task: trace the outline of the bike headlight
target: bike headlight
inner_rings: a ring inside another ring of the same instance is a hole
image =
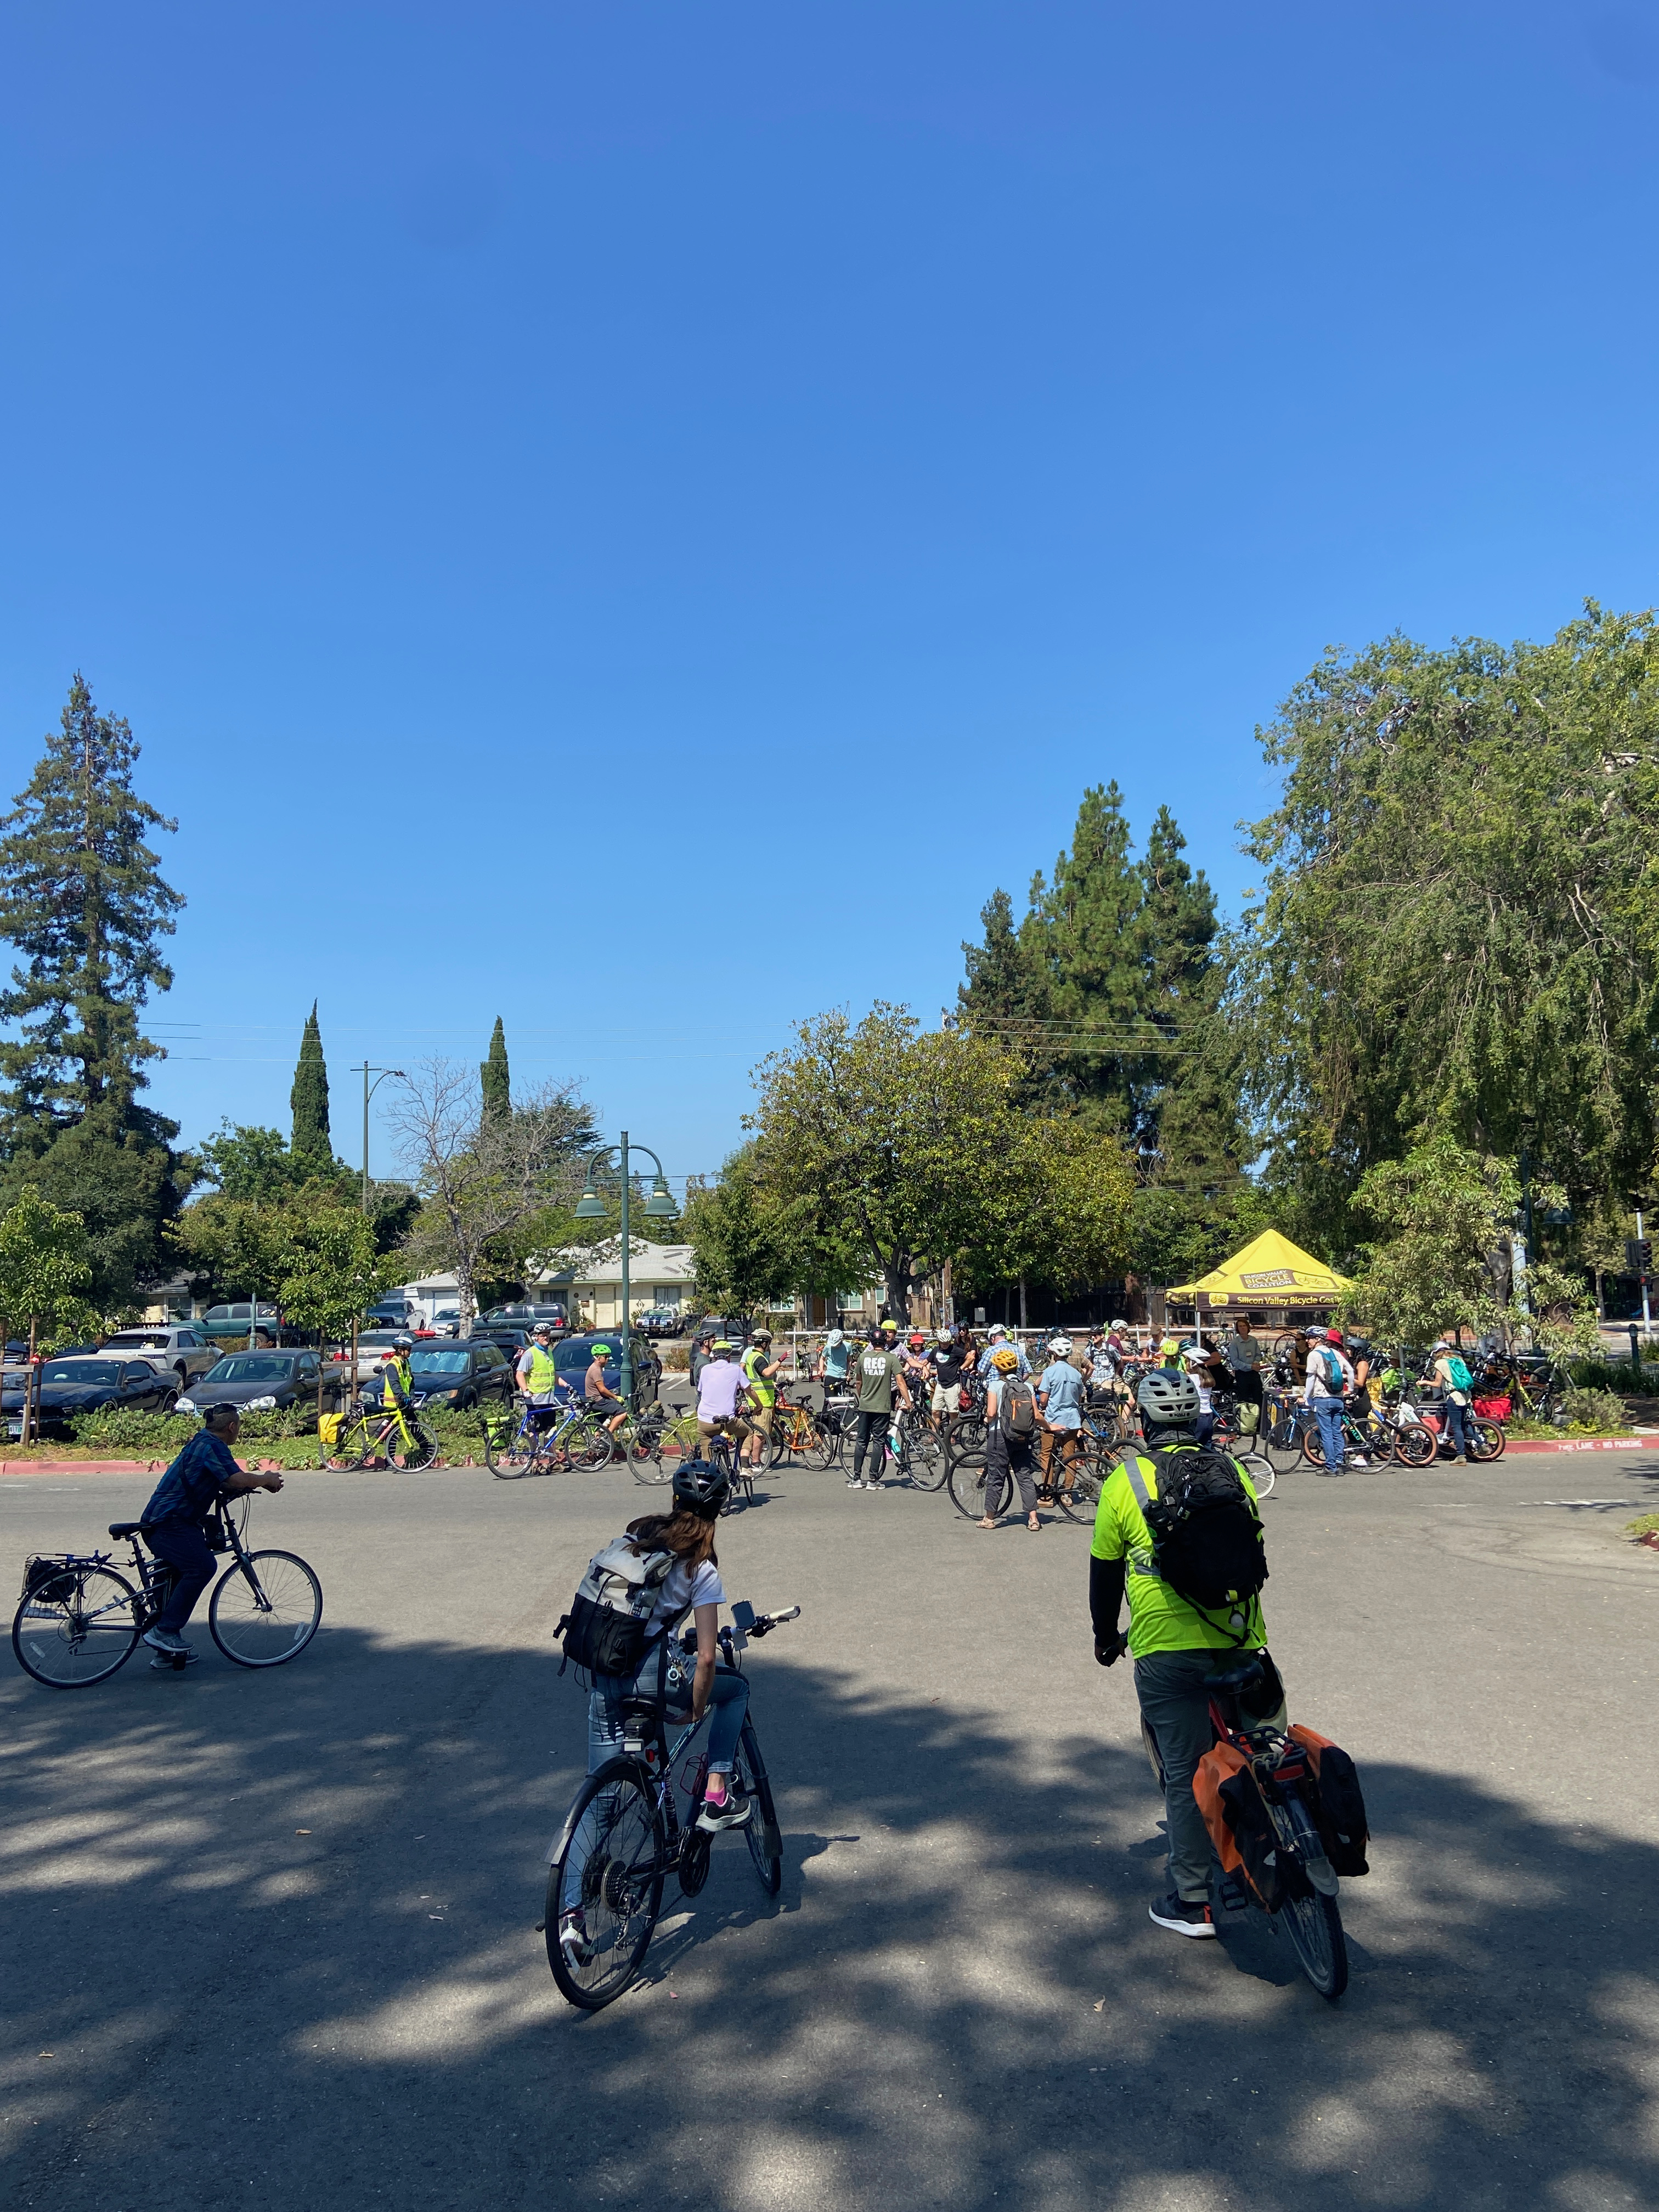
[[[242,1411],[246,1412],[256,1412],[276,1409],[276,1400],[274,1395],[265,1395],[245,1402]]]

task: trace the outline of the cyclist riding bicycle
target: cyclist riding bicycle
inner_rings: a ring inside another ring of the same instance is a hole
[[[584,1397],[590,1411],[603,1413],[607,1407],[615,1406],[617,1412],[605,1419],[605,1425],[613,1437],[619,1431],[626,1416],[627,1409],[618,1394],[611,1389],[605,1376],[605,1364],[611,1352],[609,1345],[602,1342],[592,1345],[591,1363],[584,1376]]]
[[[1127,1649],[1134,1662],[1134,1683],[1143,1721],[1152,1731],[1164,1771],[1170,1893],[1151,1905],[1149,1917],[1158,1924],[1188,1937],[1213,1937],[1217,1934],[1208,1899],[1212,1846],[1191,1786],[1198,1765],[1212,1742],[1206,1674],[1222,1670],[1242,1654],[1261,1654],[1267,1638],[1259,1597],[1233,1595],[1217,1614],[1178,1595],[1158,1572],[1153,1541],[1140,1501],[1155,1502],[1163,1478],[1149,1451],[1171,1456],[1198,1449],[1194,1431],[1199,1412],[1197,1389],[1189,1376],[1159,1368],[1144,1376],[1136,1393],[1146,1446],[1121,1462],[1102,1489],[1091,1553],[1090,1605],[1097,1662],[1109,1668]],[[1278,1711],[1247,1709],[1251,1725],[1283,1725],[1282,1686],[1270,1661],[1263,1670]],[[1235,1460],[1231,1464],[1258,1528],[1261,1516],[1249,1476]],[[1127,1636],[1118,1630],[1126,1584],[1131,1618]],[[1129,1477],[1133,1467],[1142,1496]]]
[[[139,1526],[148,1548],[174,1571],[172,1595],[142,1639],[161,1656],[151,1664],[159,1668],[191,1663],[199,1656],[180,1634],[203,1591],[216,1571],[207,1538],[208,1522],[222,1501],[261,1487],[275,1494],[283,1486],[281,1474],[258,1475],[240,1469],[231,1455],[240,1428],[236,1407],[221,1403],[207,1409],[203,1429],[192,1435],[166,1470],[141,1516]]]
[[[920,1406],[928,1402],[933,1384],[933,1364],[928,1355],[927,1334],[917,1329],[908,1335],[902,1355],[902,1370],[913,1396]]]
[[[771,1358],[772,1333],[763,1327],[750,1330],[750,1343],[738,1363],[744,1380],[751,1431],[740,1449],[753,1466],[759,1468],[771,1431],[778,1394],[776,1380],[784,1364],[782,1359]]]
[[[697,1422],[701,1448],[720,1433],[740,1441],[750,1434],[750,1424],[738,1409],[745,1391],[742,1370],[732,1357],[734,1348],[729,1340],[721,1337],[714,1343],[698,1382]]]
[[[637,1554],[672,1553],[676,1560],[659,1589],[647,1626],[645,1655],[632,1676],[595,1674],[590,1694],[587,1773],[592,1776],[623,1747],[626,1703],[632,1698],[662,1701],[670,1720],[700,1722],[710,1711],[706,1784],[696,1826],[711,1832],[744,1826],[752,1818],[753,1802],[733,1779],[733,1766],[749,1698],[749,1684],[740,1673],[716,1670],[718,1611],[725,1598],[715,1547],[716,1524],[730,1486],[724,1471],[697,1459],[683,1462],[673,1474],[672,1513],[647,1516],[629,1524],[625,1532]],[[587,1929],[577,1909],[561,1916],[558,1942],[574,1966],[588,1956]],[[687,1612],[691,1613],[696,1637],[696,1662],[689,1680],[672,1639]],[[733,1348],[723,1341],[714,1348],[717,1356]]]

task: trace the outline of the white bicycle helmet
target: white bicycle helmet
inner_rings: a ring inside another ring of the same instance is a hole
[[[1150,1425],[1163,1427],[1186,1428],[1194,1425],[1200,1411],[1198,1389],[1190,1376],[1182,1372],[1159,1368],[1150,1370],[1141,1380],[1136,1393],[1136,1406]]]

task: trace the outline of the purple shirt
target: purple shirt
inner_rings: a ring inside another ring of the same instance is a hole
[[[700,1377],[698,1389],[698,1418],[702,1420],[730,1419],[735,1416],[738,1399],[744,1380],[739,1366],[724,1356],[706,1364]]]

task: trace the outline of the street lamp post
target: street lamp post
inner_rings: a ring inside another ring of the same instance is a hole
[[[622,1342],[620,1356],[621,1395],[625,1406],[633,1408],[633,1363],[631,1345],[630,1282],[630,1141],[628,1131],[622,1131],[618,1146],[601,1147],[588,1158],[584,1193],[574,1211],[577,1219],[605,1218],[608,1208],[593,1187],[596,1171],[603,1172],[613,1155],[617,1155],[621,1212],[621,1275]],[[670,1193],[659,1158],[646,1146],[632,1147],[652,1158],[657,1175],[644,1208],[647,1216],[663,1223],[677,1218],[679,1211]]]
[[[393,1068],[378,1069],[365,1061],[361,1069],[354,1067],[351,1071],[363,1075],[363,1124],[361,1208],[366,1214],[369,1209],[369,1109],[371,1098],[381,1082],[390,1077],[404,1079],[404,1071]],[[371,1073],[376,1077],[375,1082],[371,1085],[369,1079]]]

